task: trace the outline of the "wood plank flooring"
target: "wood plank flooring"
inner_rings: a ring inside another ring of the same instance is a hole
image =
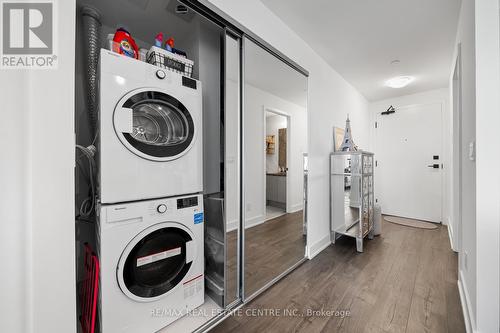
[[[245,230],[245,293],[249,296],[261,288],[275,277],[284,272],[305,257],[305,238],[303,231],[302,219],[303,219],[302,211],[283,215],[258,225]],[[227,255],[228,259],[226,268],[228,292],[228,303],[235,299],[236,291],[236,272],[237,268],[236,259],[237,254],[236,249],[237,232],[233,231],[227,234]]]
[[[303,233],[302,223],[303,219],[302,211],[293,213],[286,214],[265,222],[259,225],[245,230],[245,293],[248,297],[261,288],[277,276],[285,271],[305,257],[305,237]]]
[[[441,226],[436,230],[417,229],[383,222],[383,235],[365,241],[365,252],[360,254],[355,251],[355,239],[341,238],[312,260],[305,263],[270,289],[247,305],[239,312],[218,325],[212,332],[399,332],[443,332],[458,333],[465,332],[457,285],[457,255],[451,251],[446,227]],[[273,309],[280,312],[278,316],[262,313],[254,313],[258,309]],[[328,310],[333,313],[319,312]]]

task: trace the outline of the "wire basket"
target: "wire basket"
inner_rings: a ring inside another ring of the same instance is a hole
[[[151,64],[183,75],[188,77],[192,77],[194,62],[191,60],[181,56],[154,46],[153,45],[147,54],[146,61]]]

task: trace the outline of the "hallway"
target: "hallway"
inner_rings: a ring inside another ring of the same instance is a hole
[[[457,255],[451,251],[446,226],[441,226],[436,230],[426,230],[400,226],[383,222],[383,235],[365,243],[365,250],[363,254],[356,253],[353,239],[342,238],[312,260],[308,261],[265,293],[215,328],[213,332],[429,332],[435,333],[444,332],[457,333],[465,331],[457,284]],[[251,312],[254,309],[276,309],[282,313],[279,317]],[[310,310],[340,311],[336,316],[318,312],[311,316]],[[297,315],[291,316],[295,309]]]

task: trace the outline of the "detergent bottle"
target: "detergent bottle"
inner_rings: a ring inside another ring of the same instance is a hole
[[[163,32],[162,34],[161,32],[157,34],[155,38],[155,46],[160,48],[162,47],[163,39]]]
[[[114,44],[113,50],[118,53],[133,58],[138,59],[138,48],[134,40],[128,31],[123,28],[118,28],[115,33],[113,40]]]
[[[170,39],[166,40],[165,45],[165,49],[170,52],[172,52],[174,45],[174,39],[172,38],[168,38]]]

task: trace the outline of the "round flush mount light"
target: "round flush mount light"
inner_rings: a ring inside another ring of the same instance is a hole
[[[387,87],[396,88],[402,88],[406,86],[412,82],[413,80],[414,82],[414,77],[410,76],[400,76],[389,79],[385,83],[385,84]]]

